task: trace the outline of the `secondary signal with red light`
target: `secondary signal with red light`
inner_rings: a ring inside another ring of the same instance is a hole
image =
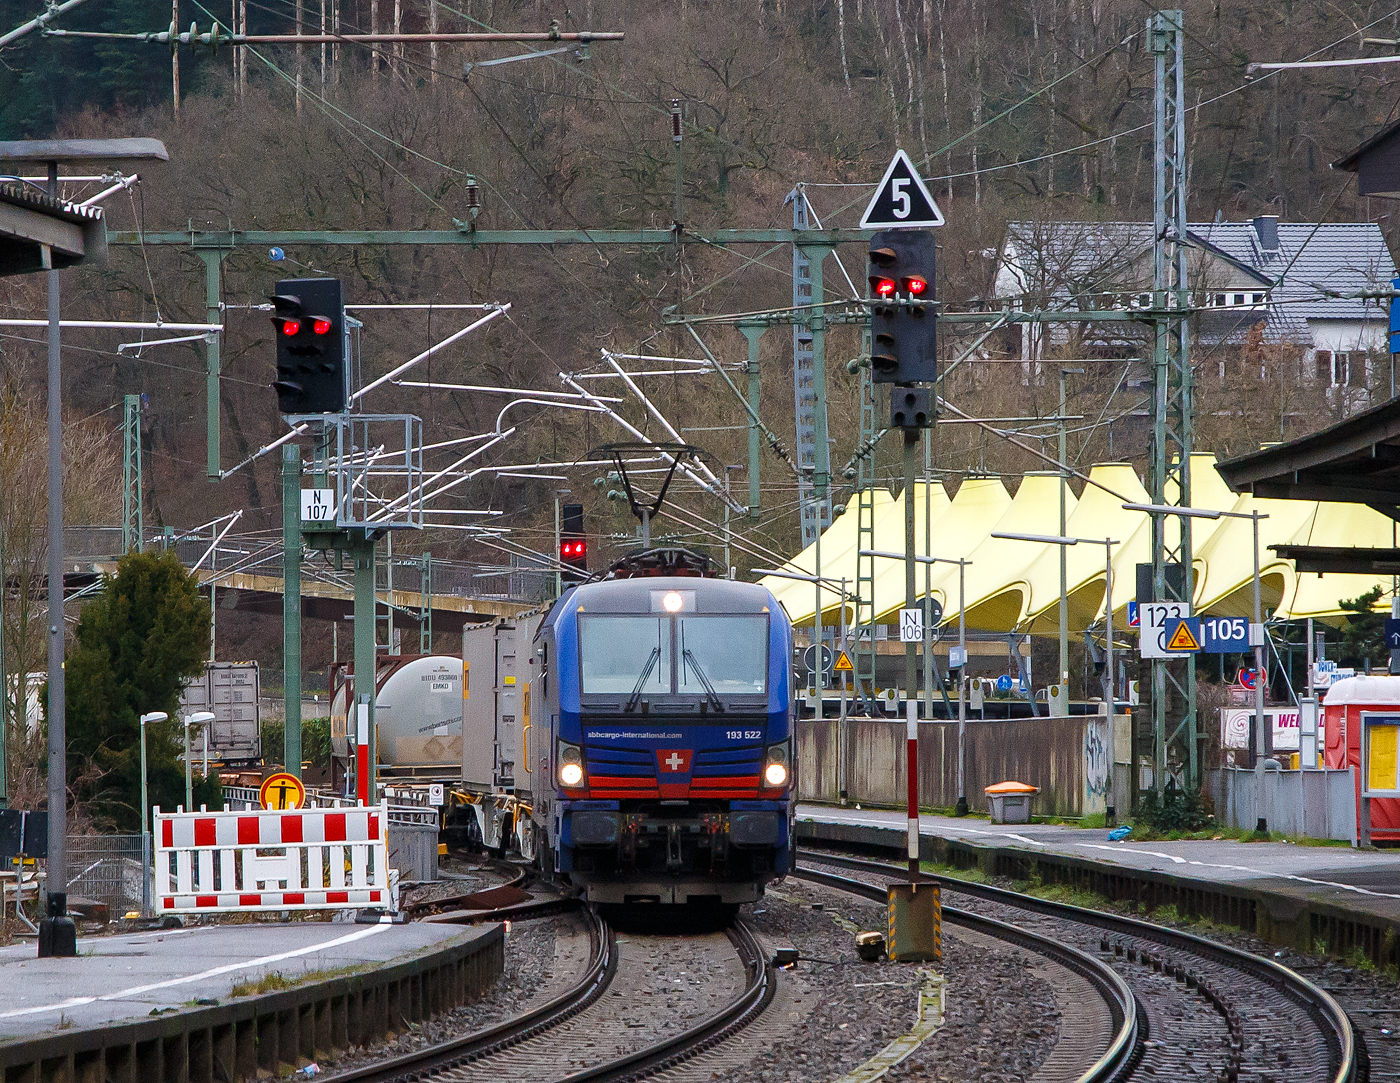
[[[561,506],[559,557],[562,581],[570,583],[581,582],[587,579],[587,545],[583,515],[583,506],[579,504],[566,504]]]
[[[915,297],[921,296],[926,290],[928,285],[927,281],[921,277],[915,276],[904,279],[905,291]]]
[[[300,321],[288,319],[281,322],[281,331],[283,335],[291,337],[300,333]]]
[[[887,298],[893,295],[897,288],[894,279],[872,276],[870,280],[873,293],[881,297]]]
[[[315,318],[312,327],[313,333],[319,335],[324,335],[329,333],[332,327],[331,321],[324,318]]]

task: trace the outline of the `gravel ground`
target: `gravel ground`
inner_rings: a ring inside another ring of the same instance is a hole
[[[852,934],[832,920],[833,912],[866,929],[883,930],[886,910],[879,904],[816,885],[790,880],[750,911],[753,923],[771,943],[790,942],[804,958],[790,974],[797,1017],[789,1033],[762,1051],[762,1059],[714,1078],[725,1083],[806,1083],[837,1078],[854,1069],[913,1026],[922,968],[933,968],[947,980],[946,1025],[885,1078],[990,1083],[1027,1080],[1055,1046],[1060,1012],[1052,987],[1033,972],[1041,961],[1015,948],[993,945],[944,926],[944,959],[938,966],[863,962],[856,956]]]
[[[321,1071],[343,1071],[443,1042],[500,1022],[553,995],[580,975],[589,959],[587,927],[575,916],[513,923],[506,942],[504,974],[487,996],[424,1024],[386,1044],[348,1050],[335,1059],[320,1062]]]

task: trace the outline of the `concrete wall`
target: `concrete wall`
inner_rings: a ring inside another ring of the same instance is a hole
[[[1034,808],[1036,815],[1080,816],[1104,811],[1111,785],[1112,745],[1107,717],[1083,716],[966,723],[966,767],[965,790],[970,808],[986,810],[985,786],[1014,779],[1041,787]],[[852,802],[902,806],[906,799],[906,727],[904,721],[852,719],[846,723],[847,799]],[[836,802],[839,792],[838,719],[804,720],[797,724],[798,794],[802,800]],[[951,807],[957,800],[958,723],[933,721],[919,723],[919,801],[924,806]]]

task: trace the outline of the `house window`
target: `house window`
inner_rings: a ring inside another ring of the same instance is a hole
[[[1336,355],[1338,359],[1338,383],[1344,383],[1349,386],[1358,387],[1364,387],[1366,383],[1366,361],[1364,352],[1358,352],[1354,358],[1350,353],[1340,353]]]
[[[1213,305],[1216,307],[1226,307],[1226,295],[1222,293],[1216,293],[1213,298]]]
[[[1331,351],[1317,350],[1315,354],[1315,375],[1317,380],[1330,385],[1334,383],[1332,366],[1333,358]]]
[[[1233,304],[1237,306],[1241,306],[1245,304],[1245,294],[1241,293],[1235,293],[1233,296]]]
[[[1256,305],[1264,303],[1265,294],[1261,292],[1256,292],[1252,294],[1252,303]]]

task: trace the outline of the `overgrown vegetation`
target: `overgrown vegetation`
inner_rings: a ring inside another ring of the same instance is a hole
[[[146,727],[150,803],[169,809],[185,804],[183,767],[177,758],[180,748],[177,706],[184,679],[201,672],[208,651],[210,607],[198,592],[198,584],[172,551],[160,553],[131,553],[123,557],[97,597],[84,606],[66,668],[67,685],[66,712],[70,784],[98,825],[127,831],[139,828],[141,780],[140,715],[165,711],[169,720]],[[199,779],[194,791],[194,804],[222,809],[222,791],[217,776]]]
[[[1143,795],[1134,816],[1134,821],[1159,834],[1195,832],[1215,827],[1215,817],[1207,808],[1199,792],[1168,787],[1160,799],[1155,791],[1150,790]]]
[[[1376,608],[1381,599],[1382,589],[1378,586],[1354,599],[1339,601],[1340,607],[1350,615],[1344,628],[1341,649],[1341,664],[1370,672],[1371,667],[1388,663],[1389,651],[1385,636],[1385,622],[1388,612]]]
[[[303,719],[302,728],[302,760],[317,768],[326,768],[330,766],[331,752],[330,717]],[[262,722],[261,731],[263,758],[266,764],[285,764],[285,729],[282,720]]]

